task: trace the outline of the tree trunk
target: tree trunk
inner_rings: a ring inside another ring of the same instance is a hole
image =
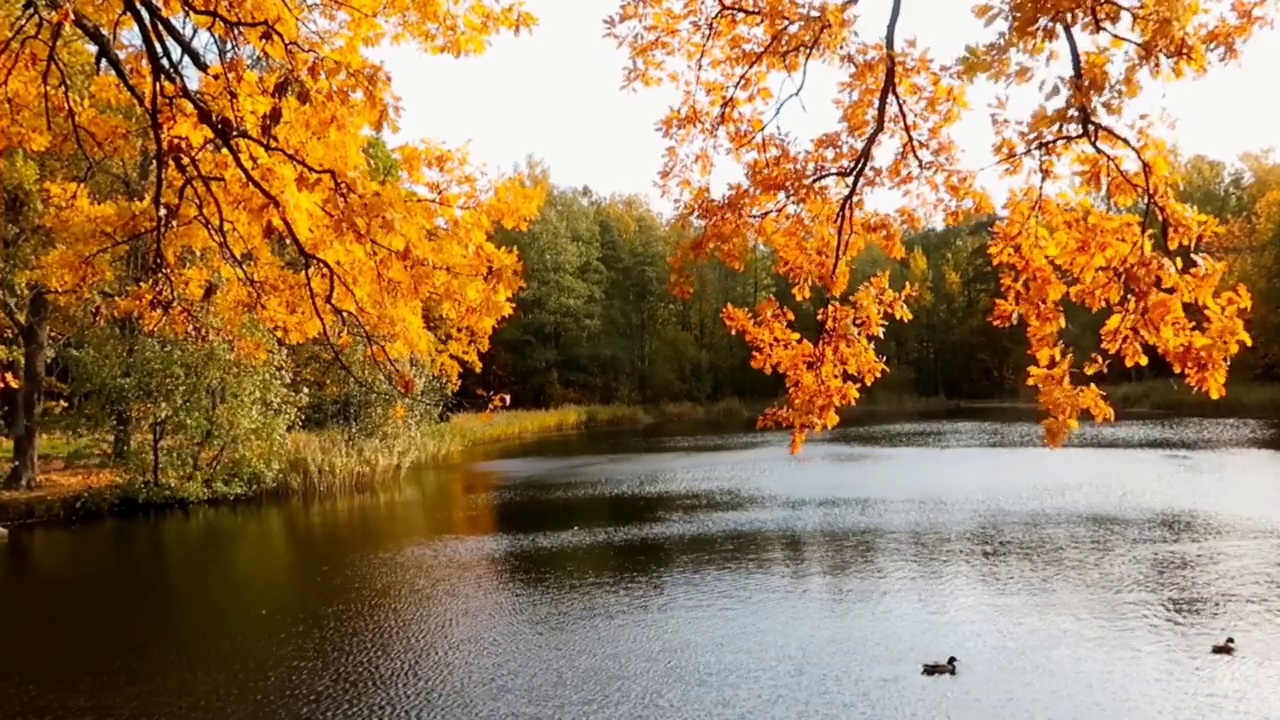
[[[3,428],[5,437],[13,437],[19,425],[17,417],[19,398],[19,390],[5,383],[0,389],[0,424]],[[11,373],[15,377],[21,373],[21,367],[16,363],[2,363],[0,367],[0,374]]]
[[[119,407],[113,413],[113,432],[111,458],[114,462],[124,462],[129,458],[132,448],[133,422],[133,415],[127,407]]]
[[[152,440],[151,444],[152,462],[152,484],[158,488],[161,484],[161,465],[162,461],[161,452],[161,445],[164,438],[167,419],[162,419],[152,423],[151,428]]]
[[[122,396],[114,399],[115,407],[111,410],[113,431],[111,457],[114,462],[122,463],[128,460],[132,450],[132,442],[134,430],[134,421],[132,409],[129,405],[129,400],[133,393],[130,380],[136,344],[137,324],[133,318],[125,318],[117,323],[118,331],[123,339],[125,360],[123,368],[123,377],[126,389]]]
[[[37,479],[38,439],[43,412],[45,374],[46,370],[50,303],[47,296],[42,290],[37,290],[30,296],[24,323],[20,330],[24,353],[22,385],[14,411],[11,432],[13,443],[13,463],[4,484],[5,489],[31,489]]]

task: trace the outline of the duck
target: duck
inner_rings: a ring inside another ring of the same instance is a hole
[[[945,674],[954,675],[956,672],[956,664],[958,661],[955,656],[950,656],[945,663],[924,663],[922,666],[922,675],[938,675]]]
[[[1211,651],[1214,654],[1225,654],[1232,655],[1235,651],[1235,641],[1233,637],[1229,637],[1221,644],[1216,644],[1212,646]]]

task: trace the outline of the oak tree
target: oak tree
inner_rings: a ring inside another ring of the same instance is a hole
[[[1038,391],[1046,442],[1059,447],[1086,412],[1099,422],[1115,417],[1102,391],[1089,380],[1113,359],[1142,366],[1156,352],[1194,389],[1221,397],[1231,361],[1249,340],[1243,324],[1252,302],[1247,288],[1223,284],[1224,264],[1203,250],[1222,230],[1218,222],[1178,198],[1179,166],[1156,118],[1131,112],[1131,103],[1150,84],[1201,75],[1214,65],[1234,60],[1254,31],[1272,24],[1276,11],[1271,0],[1007,0],[978,3],[973,11],[986,27],[955,60],[936,57],[899,29],[903,0],[886,0],[888,23],[872,27],[860,17],[868,3],[851,0],[627,0],[607,22],[607,32],[631,55],[625,85],[674,87],[680,99],[659,124],[668,145],[660,180],[685,220],[704,229],[687,247],[687,259],[712,254],[739,268],[755,243],[768,247],[795,297],[821,294],[820,330],[813,339],[797,331],[794,313],[772,300],[753,308],[725,306],[723,320],[750,343],[754,367],[786,376],[787,396],[761,418],[761,425],[791,427],[796,453],[809,433],[834,427],[840,408],[856,404],[864,388],[887,371],[876,345],[890,320],[909,320],[914,286],[893,287],[884,272],[852,286],[851,261],[870,246],[902,260],[904,235],[940,221],[950,224],[997,209],[961,162],[954,135],[971,87],[986,81],[1001,89],[993,109],[994,155],[1012,187],[989,238],[988,253],[1002,280],[991,318],[999,326],[1023,325],[1033,361],[1026,381]],[[839,123],[807,141],[778,127],[779,112],[803,94],[808,70],[821,63],[842,76],[834,98]],[[1099,353],[1079,358],[1062,336],[1069,303],[1103,315]],[[1007,98],[1021,91],[1038,97],[1029,112],[1017,112]],[[712,180],[726,164],[742,176],[721,189]],[[880,209],[872,200],[887,193],[898,197],[898,209]],[[675,289],[689,290],[677,262]]]
[[[39,218],[18,232],[5,227],[6,259],[18,245],[40,248],[4,270],[12,295],[4,310],[29,347],[25,382],[39,384],[38,359],[50,303],[81,306],[106,318],[129,317],[145,332],[233,335],[237,351],[251,356],[264,350],[252,336],[234,337],[249,321],[267,329],[278,343],[321,341],[341,364],[344,350],[357,347],[375,363],[381,376],[411,395],[415,367],[451,382],[484,351],[496,323],[509,313],[520,282],[518,258],[488,240],[495,227],[524,227],[537,210],[542,188],[522,177],[489,178],[472,168],[464,151],[425,141],[393,148],[395,172],[387,176],[388,159],[369,155],[367,138],[395,130],[398,108],[386,68],[366,54],[369,47],[409,42],[425,53],[460,56],[481,53],[496,33],[526,31],[534,22],[518,2],[417,0],[0,0],[0,170],[7,176],[31,157],[55,158],[38,177]],[[8,484],[27,487],[35,478],[34,426],[19,450]],[[38,414],[37,386],[26,412]]]

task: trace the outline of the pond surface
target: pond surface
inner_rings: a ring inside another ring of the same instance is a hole
[[[1064,451],[1042,449],[1035,425],[974,419],[874,424],[838,432],[791,458],[783,435],[596,435],[507,447],[482,462],[425,475],[389,493],[321,502],[210,509],[60,527],[19,528],[0,550],[0,718],[899,718],[1280,718],[1280,455],[1273,425],[1241,420],[1151,420],[1087,429]],[[955,677],[921,677],[919,662],[960,658]],[[1208,648],[1230,634],[1240,642],[1236,657],[1213,656]]]

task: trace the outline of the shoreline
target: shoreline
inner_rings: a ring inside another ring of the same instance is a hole
[[[119,469],[58,459],[45,460],[39,488],[25,491],[0,491],[0,527],[49,522],[73,522],[92,518],[195,505],[229,504],[293,497],[303,498],[374,489],[388,482],[399,482],[414,467],[455,462],[466,452],[479,447],[608,428],[642,428],[660,424],[741,424],[750,428],[766,403],[748,405],[733,399],[712,404],[672,403],[655,406],[574,406],[537,410],[503,410],[486,418],[479,413],[461,413],[440,424],[418,429],[388,441],[349,439],[332,432],[293,432],[289,439],[290,449],[279,474],[271,484],[238,493],[212,491],[206,497],[184,497],[170,489],[126,484]],[[1146,415],[1213,418],[1280,419],[1280,385],[1241,385],[1216,402],[1163,380],[1104,387],[1117,410],[1117,420]],[[992,410],[1039,412],[1034,400],[1021,398],[962,400],[878,392],[865,397],[864,404],[841,412],[841,424],[870,416]],[[51,447],[60,441],[51,437]]]
[[[93,518],[196,505],[234,504],[292,497],[303,498],[369,490],[402,480],[408,472],[424,465],[449,464],[475,448],[563,434],[610,428],[639,428],[662,422],[704,422],[748,420],[751,411],[737,400],[707,405],[680,403],[651,407],[620,405],[598,406],[568,406],[551,409],[498,411],[487,417],[480,413],[461,413],[440,424],[413,429],[385,439],[351,439],[332,431],[296,431],[289,434],[288,449],[279,472],[269,484],[236,493],[212,488],[204,497],[184,496],[179,489],[127,484],[121,470],[96,462],[79,464],[54,456],[43,461],[39,487],[22,491],[0,490],[0,528],[48,522],[69,523]],[[45,439],[51,449],[74,445],[52,434]]]

